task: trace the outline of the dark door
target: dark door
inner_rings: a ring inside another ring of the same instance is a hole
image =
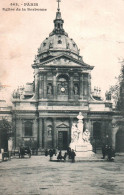
[[[68,132],[66,131],[58,131],[58,149],[61,150],[66,150],[68,146]]]
[[[124,131],[123,130],[119,130],[116,135],[116,152],[124,152]]]

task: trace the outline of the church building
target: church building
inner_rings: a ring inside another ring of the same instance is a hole
[[[100,90],[96,88],[92,94],[91,87],[91,73],[94,67],[85,63],[81,55],[78,47],[74,40],[68,36],[64,29],[64,21],[62,18],[59,6],[58,7],[54,22],[54,26],[53,30],[45,40],[41,44],[39,48],[32,67],[34,70],[34,81],[31,83],[27,83],[25,87],[19,87],[13,94],[13,121],[15,128],[15,133],[14,144],[17,149],[20,145],[29,145],[33,148],[37,148],[39,151],[51,148],[67,149],[71,141],[71,128],[73,123],[77,121],[77,115],[81,112],[84,117],[84,131],[86,128],[90,131],[91,139],[91,143],[95,149],[101,148],[103,143],[112,144],[112,105],[110,99],[103,101],[100,96]]]

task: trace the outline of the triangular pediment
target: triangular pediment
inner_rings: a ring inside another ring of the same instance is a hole
[[[63,123],[58,126],[56,127],[59,128],[68,128],[70,127]]]
[[[75,59],[72,57],[65,54],[61,54],[61,55],[54,57],[48,60],[47,60],[40,65],[48,67],[50,66],[51,68],[51,66],[56,67],[75,67],[79,68],[82,67],[86,67],[90,69],[91,69],[94,67],[87,64],[86,65],[83,61]]]

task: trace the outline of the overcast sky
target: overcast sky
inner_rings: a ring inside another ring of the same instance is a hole
[[[118,63],[118,58],[124,58],[124,0],[61,0],[60,6],[63,20],[64,18],[64,28],[71,39],[72,37],[80,50],[80,54],[83,58],[84,62],[94,66],[96,66],[92,72],[92,86],[99,86],[104,91],[110,87],[115,81],[114,77],[119,75],[120,69],[120,63]],[[33,81],[33,71],[31,67],[38,48],[42,42],[49,34],[53,29],[53,21],[55,18],[57,8],[57,4],[56,0],[32,0],[34,1],[20,0],[13,1],[7,0],[1,0],[0,21],[0,80],[3,84],[11,86],[13,89],[17,86]],[[10,2],[19,4],[18,8],[28,8],[22,4],[24,3],[31,2],[38,3],[38,7],[34,6],[37,8],[47,9],[47,11],[2,11],[2,8],[16,8],[16,6],[10,6]]]

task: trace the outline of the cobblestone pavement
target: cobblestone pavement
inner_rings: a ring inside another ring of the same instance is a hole
[[[112,194],[112,195],[116,194],[117,195],[124,194],[124,156],[117,156],[115,162],[77,162],[73,163],[67,162],[50,162],[48,157],[40,156],[32,156],[30,160],[29,158],[19,159],[17,158],[10,161],[0,163],[0,195],[108,195]]]

